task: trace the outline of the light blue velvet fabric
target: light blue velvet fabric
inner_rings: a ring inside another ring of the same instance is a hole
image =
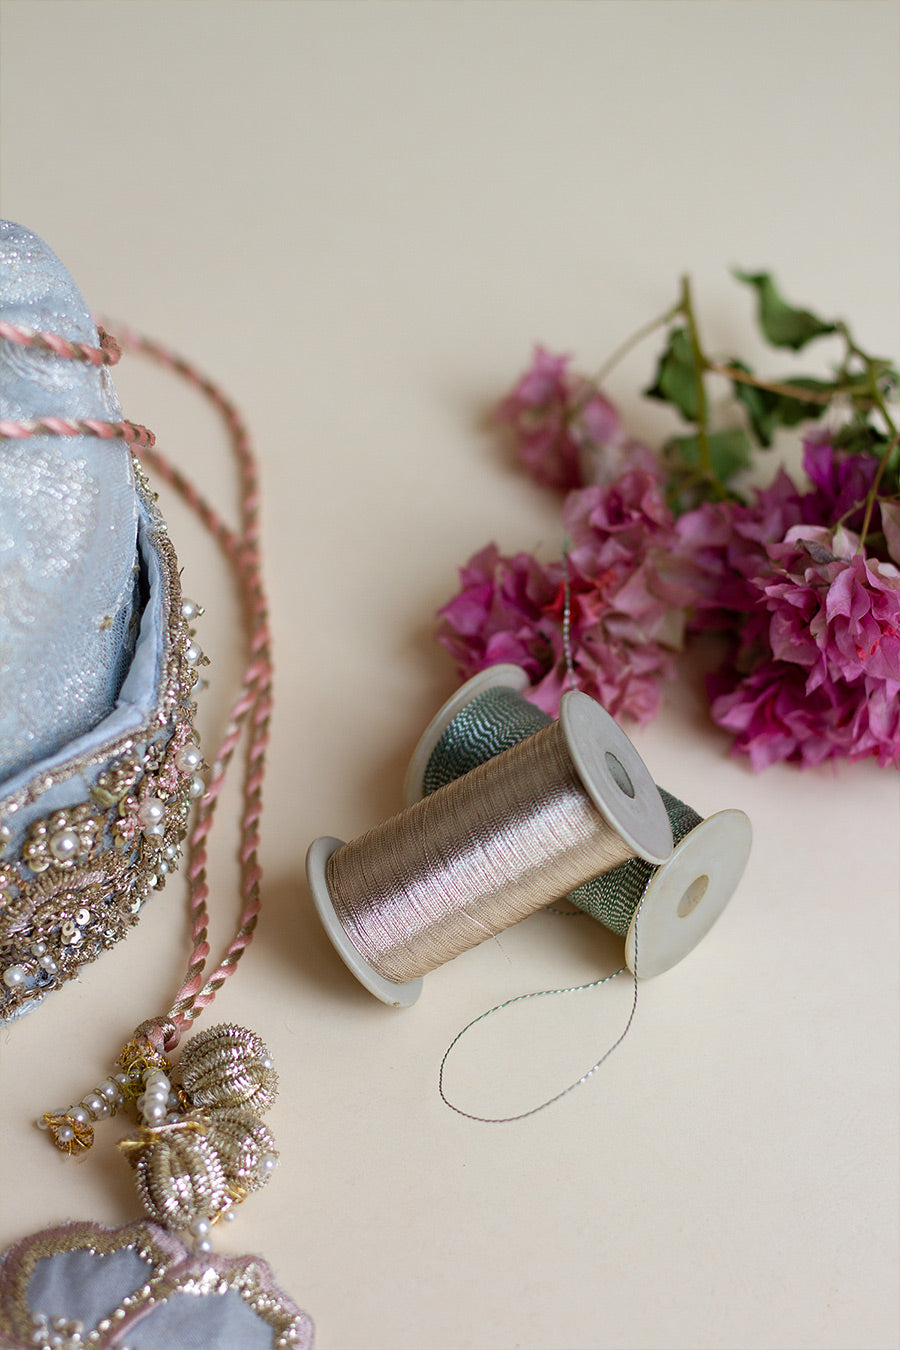
[[[138,501],[129,451],[123,441],[53,435],[0,441],[0,796],[8,780],[92,730],[113,708],[129,664],[136,634]],[[41,239],[23,227],[4,220],[0,225],[0,311],[5,322],[97,346],[98,334],[88,307],[65,267]],[[0,418],[24,422],[42,416],[119,421],[122,415],[109,370],[3,340],[0,344]]]
[[[0,827],[0,862],[18,857],[32,823],[91,800],[92,787],[128,737],[139,755],[152,737],[171,734],[157,714],[165,672],[167,626],[174,602],[159,551],[164,526],[154,506],[137,487],[131,453],[123,440],[84,435],[0,439]],[[88,307],[64,265],[36,234],[5,220],[0,223],[0,310],[5,323],[97,346],[100,339]],[[44,416],[121,421],[122,411],[108,370],[3,339],[0,343],[0,418],[18,423]],[[59,981],[35,962],[29,962],[22,989],[35,997],[10,1013],[0,983],[0,1024],[32,1007],[42,992]],[[0,914],[0,941],[15,930],[16,918]]]
[[[231,1257],[212,1252],[204,1255],[191,1249],[180,1236],[146,1220],[115,1230],[92,1224],[75,1223],[28,1237],[0,1255],[0,1345],[37,1344],[43,1326],[51,1336],[56,1318],[63,1337],[76,1329],[82,1345],[93,1335],[103,1347],[127,1346],[132,1350],[270,1350],[283,1337],[298,1350],[314,1350],[314,1327],[311,1318],[278,1286],[268,1262],[258,1257]]]

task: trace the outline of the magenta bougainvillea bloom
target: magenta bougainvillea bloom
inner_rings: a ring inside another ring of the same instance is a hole
[[[865,556],[857,536],[848,530],[800,525],[790,529],[782,543],[767,545],[768,567],[748,583],[757,598],[747,615],[757,644],[756,661],[748,662],[751,644],[745,639],[740,650],[747,673],[739,674],[740,660],[713,679],[713,719],[736,734],[736,748],[749,754],[756,768],[781,759],[796,759],[808,765],[837,755],[853,759],[874,755],[881,764],[900,764],[900,571],[894,563]]]
[[[835,449],[823,431],[819,436],[810,436],[804,441],[803,468],[815,489],[804,498],[804,520],[824,524],[841,522],[849,529],[859,529],[862,523],[865,501],[877,473],[878,461],[875,456]]]
[[[681,646],[687,609],[693,598],[693,562],[682,549],[671,512],[665,504],[656,480],[643,472],[631,472],[604,488],[593,486],[569,494],[563,516],[573,544],[566,561],[543,565],[527,554],[504,557],[493,544],[474,556],[460,572],[461,592],[440,611],[439,639],[455,657],[464,676],[506,660],[523,666],[532,679],[531,698],[554,716],[569,679],[566,663],[564,615],[568,588],[570,653],[577,686],[595,696],[612,715],[626,715],[644,724],[658,712],[661,682],[673,675],[673,652]]]
[[[678,301],[661,318],[641,327],[616,349],[595,380],[576,372],[570,358],[537,345],[527,369],[499,405],[495,415],[511,436],[523,468],[538,482],[562,493],[563,557],[545,563],[525,552],[504,556],[492,543],[461,568],[459,593],[439,611],[439,639],[455,657],[463,677],[500,662],[519,663],[532,681],[529,697],[554,716],[563,690],[573,684],[596,697],[612,714],[646,722],[656,714],[678,651],[698,633],[715,634],[721,665],[708,682],[713,718],[756,769],[784,760],[811,766],[838,756],[900,766],[900,436],[894,411],[900,374],[890,361],[864,353],[844,323],[789,304],[769,273],[734,273],[756,293],[759,332],[769,347],[797,352],[822,336],[843,345],[843,356],[826,375],[757,376],[742,357],[712,357],[704,351],[688,277],[682,279]],[[677,413],[678,423],[657,453],[630,434],[599,383],[621,357],[658,327],[666,327],[666,340],[645,395]],[[755,451],[771,449],[783,432],[801,428],[802,475],[776,465],[767,484],[749,487]]]
[[[895,565],[864,556],[857,536],[844,529],[799,527],[790,530],[783,545],[768,547],[774,570],[771,579],[762,578],[757,582],[765,597],[765,606],[771,616],[770,631],[772,651],[777,658],[806,666],[810,671],[810,688],[829,677],[851,683],[866,676],[900,682],[900,571]]]
[[[900,764],[900,683],[864,680],[851,685],[825,679],[810,693],[802,666],[770,658],[732,687],[717,694],[711,681],[713,719],[735,736],[733,750],[746,754],[757,771],[783,759],[809,767],[838,756],[852,760],[875,757],[883,767]]]
[[[696,568],[690,552],[684,546],[657,480],[641,470],[623,474],[605,487],[592,486],[570,494],[563,508],[563,522],[571,541],[569,556],[574,581],[610,634],[635,645],[655,641],[674,649],[681,647],[687,608],[696,597]]]
[[[454,657],[465,677],[490,666],[507,662],[520,665],[538,688],[535,700],[543,706],[541,695],[548,677],[564,662],[562,627],[559,617],[562,611],[563,577],[562,564],[543,565],[529,554],[502,555],[493,542],[474,555],[460,571],[460,592],[440,610],[439,639]]]
[[[530,367],[496,409],[497,420],[511,427],[523,466],[540,484],[565,491],[593,482],[605,482],[621,473],[626,466],[657,474],[660,464],[651,450],[625,432],[615,406],[588,381],[571,373],[569,355],[554,355],[538,345]]]

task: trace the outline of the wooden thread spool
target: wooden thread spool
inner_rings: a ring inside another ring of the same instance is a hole
[[[671,829],[661,798],[643,761],[614,720],[587,696],[575,690],[563,696],[559,719],[349,843],[326,836],[313,841],[307,857],[307,871],[315,904],[333,944],[362,984],[382,1001],[406,1007],[418,998],[424,974],[508,927],[592,877],[636,856],[653,863],[663,862],[673,850]]]

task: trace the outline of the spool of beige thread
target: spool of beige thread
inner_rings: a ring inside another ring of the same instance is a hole
[[[423,976],[594,877],[636,856],[656,865],[667,860],[674,846],[668,817],[653,779],[628,737],[598,703],[576,690],[562,696],[560,719],[349,843],[327,836],[313,841],[307,856],[307,873],[316,907],[331,941],[350,970],[371,993],[392,1006],[409,1006],[419,997]]]
[[[670,794],[665,794],[676,841],[674,850],[661,866],[651,867],[634,859],[598,877],[566,898],[625,939],[625,964],[642,978],[656,977],[684,959],[706,936],[731,899],[743,875],[751,849],[752,829],[745,812],[735,809],[721,810],[705,819]],[[522,728],[532,732],[549,718],[524,699],[530,680],[522,668],[505,664],[484,669],[459,688],[433,717],[412,755],[404,786],[405,801],[415,802],[428,792],[427,783],[436,761],[446,771],[447,755],[439,756],[446,732],[470,719],[465,731],[456,731],[457,757],[469,771],[521,732],[509,715],[511,705],[518,704],[522,711]],[[473,713],[493,694],[507,694],[505,721],[481,706],[476,719],[478,734],[472,728]],[[604,916],[601,893],[615,890],[620,897],[614,923]],[[697,823],[687,830],[686,817],[693,816]],[[465,755],[459,755],[459,743],[466,742]],[[638,957],[638,917],[640,921],[640,952]]]

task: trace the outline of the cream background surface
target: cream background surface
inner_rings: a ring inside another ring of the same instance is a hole
[[[896,357],[898,326],[898,7],[880,0],[452,3],[9,0],[2,4],[2,213],[38,231],[66,262],[92,307],[172,344],[217,377],[247,414],[262,458],[265,540],[278,678],[263,835],[264,913],[255,945],[200,1026],[226,1019],[255,1028],[271,1046],[283,1087],[271,1119],[283,1156],[276,1178],[216,1240],[221,1249],[265,1253],[286,1289],[316,1318],[319,1350],[883,1349],[897,1344],[898,780],[870,764],[753,775],[707,718],[700,670],[688,665],[651,728],[630,732],[656,779],[704,813],[740,806],[754,821],[755,849],[739,892],[711,935],[680,967],[642,987],[633,1032],[599,1074],[559,1105],[515,1126],[472,1125],[442,1105],[435,1085],[442,1051],[468,1019],[513,993],[594,979],[618,964],[617,942],[592,925],[540,915],[427,977],[420,1003],[400,1013],[372,1001],[333,955],[310,906],[302,859],[315,835],[353,837],[399,808],[404,766],[425,724],[456,683],[450,661],[432,640],[432,613],[455,589],[456,567],[491,537],[504,549],[559,549],[558,505],[517,471],[485,415],[541,341],[596,367],[623,337],[670,303],[682,271],[693,277],[709,342],[772,361],[747,340],[750,298],[728,278],[731,265],[774,269],[790,297],[850,319],[865,344]],[[0,1037],[0,1245],[67,1217],[122,1223],[138,1211],[113,1122],[81,1165],[56,1156],[31,1120],[94,1086],[137,1021],[166,1007],[186,962],[184,886],[172,881],[126,942]],[[529,1107],[582,1073],[620,1032],[631,991],[622,989],[524,1004],[461,1046],[453,1082],[458,1098],[486,1115]],[[126,358],[115,379],[128,417],[154,427],[161,444],[228,511],[234,504],[223,435],[213,416],[170,377]],[[211,745],[231,695],[240,643],[233,598],[216,556],[182,508],[164,497],[188,592],[208,607],[199,637],[214,659],[201,725]],[[638,396],[656,358],[652,342],[619,367],[611,386],[636,431],[651,436],[669,424]],[[225,942],[235,913],[234,826],[226,818],[214,839],[215,939]]]

